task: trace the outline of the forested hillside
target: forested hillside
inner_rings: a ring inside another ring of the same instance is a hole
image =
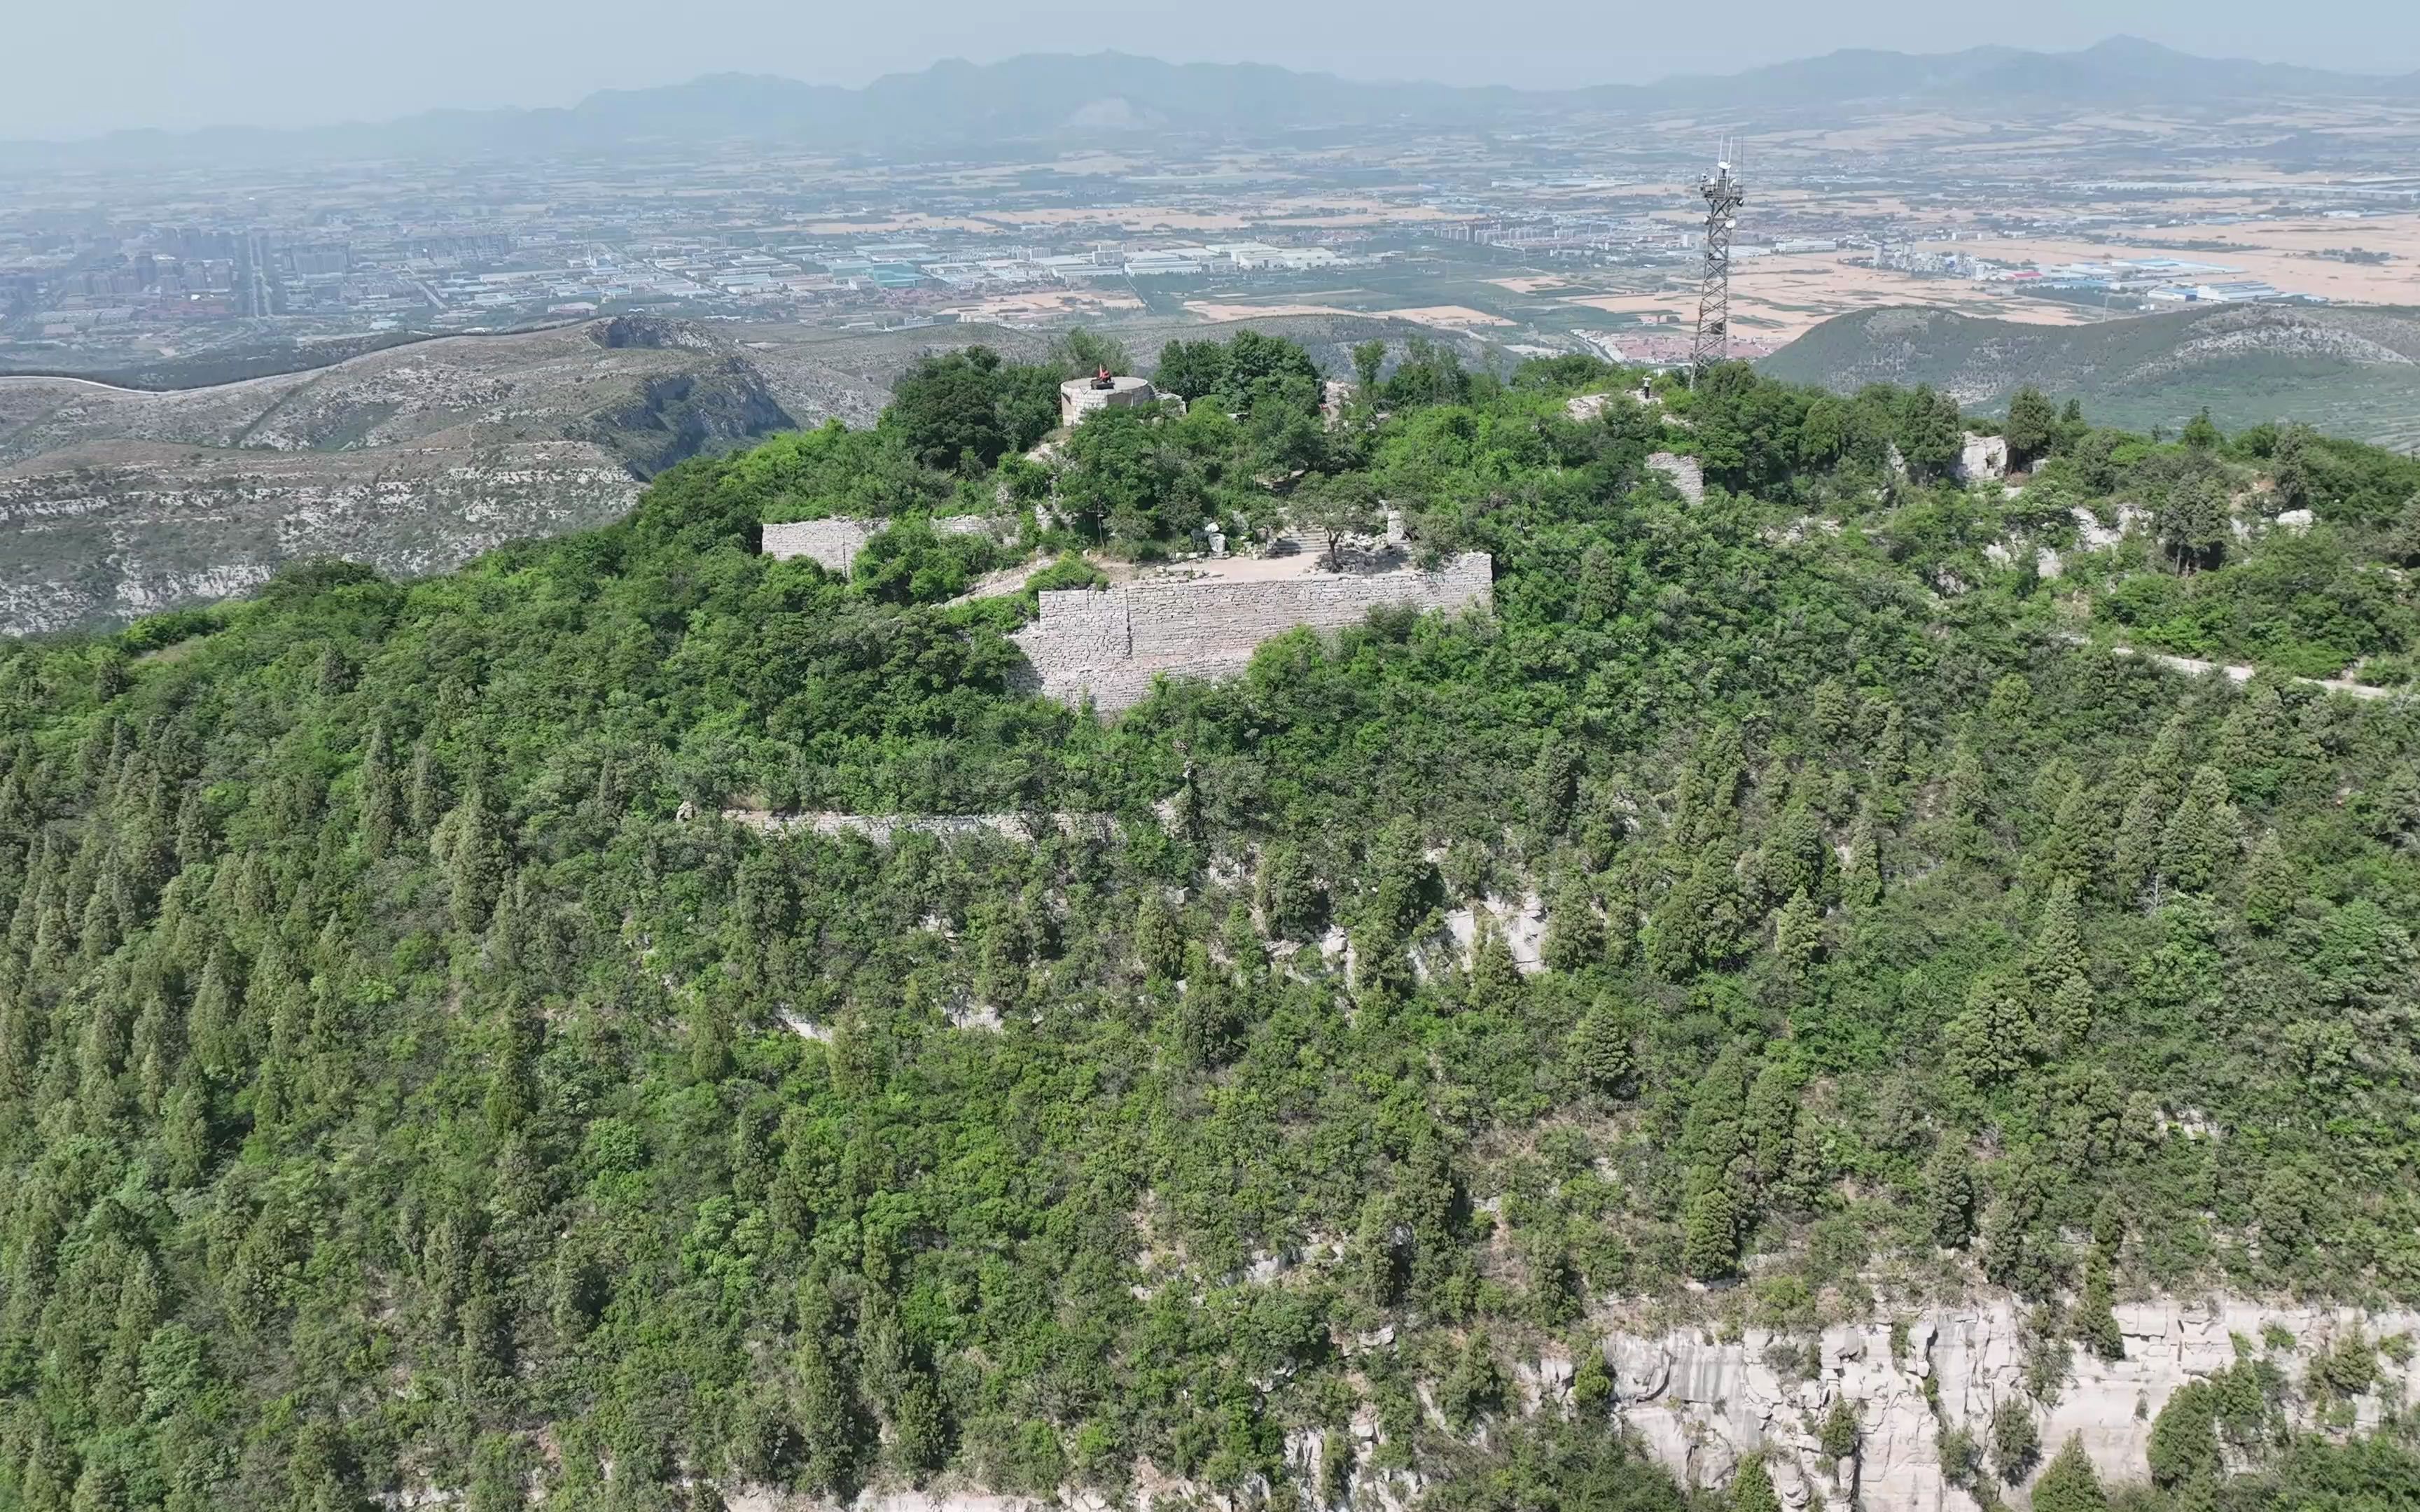
[[[1917,306],[1857,311],[1827,320],[1759,363],[1769,376],[1851,393],[1867,382],[1929,383],[1974,407],[2000,409],[2024,384],[2081,399],[2103,424],[2176,429],[2204,408],[2229,428],[2288,419],[2408,452],[2420,438],[2420,382],[2412,360],[2420,351],[2420,322],[2409,309],[2290,304],[2196,304],[2157,313],[2064,325],[1983,318]]]
[[[1178,349],[1163,386],[1188,413],[1107,412],[1030,462],[1038,430],[1016,365],[938,358],[906,378],[883,425],[689,462],[604,528],[407,583],[336,563],[288,569],[256,598],[107,637],[0,643],[0,1508],[296,1509],[458,1499],[472,1509],[706,1507],[762,1490],[1082,1487],[1121,1494],[1147,1480],[1300,1512],[1350,1486],[1442,1508],[1680,1508],[1686,1493],[1623,1438],[1595,1339],[1622,1325],[1747,1323],[1810,1337],[1930,1299],[2013,1292],[2042,1346],[2037,1391],[2055,1394],[2066,1348],[2117,1348],[2112,1302],[2156,1288],[2420,1304],[2420,712],[2287,675],[2409,658],[2420,464],[2297,431],[2133,438],[2025,397],[2006,428],[2031,481],[2011,496],[1951,482],[1959,417],[1930,392],[1849,400],[1719,369],[1696,394],[1566,360],[1503,381],[1433,353],[1367,354],[1359,398],[1320,418],[1316,371],[1282,342]],[[1020,550],[1166,553],[1203,518],[1343,528],[1405,505],[1424,548],[1494,554],[1496,611],[1282,638],[1225,686],[1170,687],[1113,723],[1013,692],[1006,638],[1031,599],[954,597],[1002,552],[913,521],[870,547],[851,580],[755,554],[760,523],[816,512],[1027,511]],[[2286,1427],[2296,1391],[2356,1398],[2378,1357],[2351,1348],[2316,1384],[2248,1364],[2163,1417],[2131,1505],[2408,1505],[2420,1487],[2397,1418],[2347,1447]],[[760,831],[724,809],[1036,815],[1034,841]],[[2042,1471],[2035,1505],[2102,1504],[2078,1455],[1980,1452],[1959,1473],[1982,1498]],[[1446,917],[1477,902],[1536,893],[1546,916],[1543,971],[1518,966],[1483,903],[1466,955]],[[2272,670],[2195,681],[2107,649],[2128,641],[2246,656]],[[1521,1367],[1544,1353],[1577,1361],[1568,1400],[1525,1415]],[[2099,553],[2073,513],[2134,505],[2154,523]],[[1644,463],[1677,448],[1712,484],[1686,506]],[[1769,1512],[1761,1470],[1719,1494]],[[2046,579],[2034,548],[2065,543],[2071,566]]]

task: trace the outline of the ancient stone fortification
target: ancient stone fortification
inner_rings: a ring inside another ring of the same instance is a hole
[[[819,519],[764,525],[762,538],[762,552],[780,561],[806,556],[829,571],[848,574],[860,550],[876,535],[891,527],[889,519],[836,517]],[[947,534],[978,534],[991,528],[989,519],[980,516],[937,517],[931,522],[936,532]]]
[[[1133,376],[1114,376],[1105,387],[1089,378],[1074,378],[1060,384],[1061,424],[1073,428],[1091,414],[1104,409],[1140,407],[1156,403],[1159,395],[1148,380]]]
[[[1967,432],[1962,435],[1961,455],[1956,473],[1961,481],[1971,482],[2003,479],[2009,471],[2009,453],[2006,439]]]
[[[1703,503],[1704,492],[1702,467],[1699,457],[1659,451],[1646,460],[1652,470],[1665,476],[1689,504]]]
[[[1216,678],[1239,672],[1261,643],[1297,626],[1337,630],[1360,622],[1374,609],[1397,607],[1454,612],[1475,606],[1492,608],[1492,560],[1486,553],[1465,553],[1434,573],[1404,570],[1366,574],[1312,572],[1275,579],[1146,579],[1106,591],[1074,590],[1041,593],[1039,619],[1014,637],[1031,663],[1039,692],[1073,703],[1088,695],[1104,713],[1127,707],[1146,697],[1156,675]]]

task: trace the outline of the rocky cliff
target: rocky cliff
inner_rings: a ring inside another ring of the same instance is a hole
[[[2069,1346],[2043,1352],[2008,1302],[1933,1308],[1810,1336],[1752,1329],[1728,1339],[1695,1331],[1610,1335],[1602,1345],[1616,1387],[1614,1412],[1684,1485],[1724,1487],[1746,1456],[1761,1453],[1785,1508],[1892,1512],[1980,1512],[1981,1503],[1945,1470],[1944,1439],[1962,1431],[1989,1443],[1993,1415],[2009,1404],[2033,1423],[2045,1463],[2071,1435],[2080,1439],[2105,1485],[2145,1481],[2154,1419],[2179,1389],[2251,1358],[2266,1359],[2296,1386],[2298,1426],[2343,1431],[2375,1428],[2389,1407],[2404,1402],[2419,1369],[2405,1345],[2420,1316],[2274,1304],[2224,1297],[2118,1305],[2124,1357],[2105,1361]],[[1416,1504],[1423,1485],[1415,1473],[1373,1469],[1381,1431],[1366,1409],[1349,1437],[1357,1458],[1350,1501],[1357,1512],[1401,1512]],[[857,1500],[858,1512],[1043,1512],[1042,1500],[981,1492],[867,1491]],[[1552,1355],[1515,1367],[1525,1410],[1569,1412],[1575,1362]],[[1233,1500],[1142,1467],[1130,1504],[1141,1510],[1234,1506]],[[2333,1398],[2312,1382],[2314,1364],[2348,1345],[2374,1358],[2375,1381],[2362,1395]],[[1854,1449],[1837,1457],[1825,1447],[1823,1422],[1843,1401],[1855,1421]],[[757,1491],[731,1498],[733,1512],[790,1512],[814,1504]],[[1321,1435],[1295,1432],[1288,1452],[1306,1482],[1316,1483]],[[1999,1489],[2004,1504],[2025,1508],[2036,1467]],[[1067,1489],[1055,1504],[1104,1511],[1113,1504],[1094,1492]],[[1392,1337],[1385,1331],[1357,1347],[1386,1349]]]
[[[2123,1359],[2102,1360],[2069,1344],[2052,1348],[2066,1375],[2037,1396],[2028,1382],[2041,1380],[2022,1319],[2008,1302],[1921,1311],[1899,1321],[1830,1329],[1814,1341],[1751,1329],[1731,1341],[1686,1332],[1653,1337],[1614,1335],[1604,1344],[1621,1416],[1684,1483],[1724,1484],[1744,1456],[1762,1450],[1786,1506],[1860,1505],[1868,1512],[1972,1512],[1979,1504],[1944,1473],[1943,1436],[1960,1428],[1987,1443],[1994,1410],[2010,1403],[2034,1421],[2045,1457],[2077,1435],[2106,1483],[2144,1480],[2152,1423],[2178,1388],[2232,1366],[2242,1355],[2266,1355],[2296,1381],[2307,1381],[2312,1362],[2350,1338],[2364,1345],[2411,1332],[2420,1318],[2214,1298],[2119,1304],[2115,1310],[2123,1338]],[[2406,1397],[2415,1366],[2381,1352],[2374,1389],[2346,1404],[2354,1427],[2375,1427],[2386,1404]],[[1824,1450],[1818,1427],[1837,1401],[1847,1401],[1859,1426],[1855,1454],[1837,1460]],[[1548,1394],[1567,1389],[1569,1365],[1544,1361],[1537,1376]],[[2306,1426],[2317,1426],[2311,1392],[2300,1409]],[[2024,1486],[2010,1485],[2005,1499],[2023,1505]]]

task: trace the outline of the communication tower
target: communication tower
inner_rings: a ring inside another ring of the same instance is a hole
[[[1727,149],[1719,158],[1714,172],[1702,177],[1699,190],[1707,208],[1699,320],[1691,349],[1690,380],[1693,386],[1710,365],[1728,358],[1728,308],[1732,233],[1744,196],[1744,181],[1735,174]]]

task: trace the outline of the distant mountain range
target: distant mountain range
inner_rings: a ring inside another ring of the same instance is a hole
[[[1686,75],[1649,85],[1548,91],[1349,80],[1258,64],[1176,64],[1114,53],[1028,55],[984,67],[954,59],[851,90],[766,75],[719,74],[666,87],[599,92],[566,109],[430,112],[392,121],[302,130],[221,128],[183,133],[139,131],[70,143],[0,142],[0,167],[606,152],[726,141],[774,143],[878,155],[1109,138],[1203,136],[1248,140],[1396,123],[1484,127],[1584,113],[1629,117],[1704,108],[1718,87],[1769,121],[1814,113],[1941,102],[2014,111],[2092,105],[2229,110],[2253,101],[2355,98],[2420,100],[2420,73],[2391,77],[2199,56],[2122,36],[2076,52],[2048,53],[1991,45],[1941,55],[1852,49],[1720,78]]]

